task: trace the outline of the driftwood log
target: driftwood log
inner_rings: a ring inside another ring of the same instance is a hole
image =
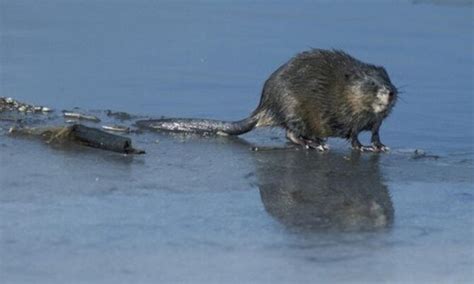
[[[13,135],[20,135],[40,137],[48,143],[54,143],[58,144],[63,143],[74,143],[90,147],[116,152],[128,154],[144,154],[145,151],[133,148],[132,143],[130,138],[125,137],[107,132],[99,129],[86,126],[79,124],[75,124],[70,126],[60,127],[32,128],[11,128],[9,132]]]
[[[142,150],[138,150],[133,148],[131,139],[126,137],[106,132],[99,129],[88,127],[80,124],[76,124],[71,126],[71,130],[70,136],[74,139],[87,146],[117,152],[131,154],[129,153],[137,154],[141,154],[146,153]]]

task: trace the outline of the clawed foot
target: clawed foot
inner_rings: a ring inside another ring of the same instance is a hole
[[[304,145],[306,149],[314,149],[321,152],[324,152],[329,150],[329,146],[327,144],[323,143],[319,143],[315,141],[311,140],[305,139],[305,145]]]
[[[377,145],[365,146],[361,145],[359,146],[353,146],[353,149],[356,150],[363,152],[387,152],[391,149],[390,148],[384,145]]]
[[[375,148],[380,152],[389,152],[390,150],[391,149],[387,146],[383,145],[380,145]]]
[[[314,149],[321,152],[325,152],[325,151],[329,150],[329,146],[323,142],[321,141],[314,140],[308,139],[301,137],[296,136],[293,132],[287,131],[287,135],[286,135],[289,140],[294,143],[302,146],[306,149]]]

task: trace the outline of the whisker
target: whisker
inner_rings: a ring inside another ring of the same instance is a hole
[[[405,90],[405,88],[406,88],[410,85],[399,85],[401,86],[396,86],[396,88],[399,92]]]
[[[400,96],[400,92],[399,94],[398,92],[397,99],[401,99],[399,100],[405,103],[409,103],[405,100],[404,100],[402,96]]]

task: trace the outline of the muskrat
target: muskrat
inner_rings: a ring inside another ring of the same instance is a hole
[[[158,130],[227,135],[239,135],[250,131],[256,127],[267,126],[278,126],[286,129],[286,136],[291,142],[309,148],[325,151],[329,148],[325,143],[327,137],[339,137],[350,140],[353,148],[362,151],[385,151],[389,149],[380,141],[379,130],[382,122],[390,113],[397,100],[397,89],[391,82],[388,74],[383,67],[365,63],[340,50],[331,50],[313,49],[298,54],[275,71],[265,82],[259,105],[248,118],[233,122],[205,119],[177,118],[168,118],[138,121],[137,126]],[[372,131],[371,146],[363,146],[357,137],[361,131]]]

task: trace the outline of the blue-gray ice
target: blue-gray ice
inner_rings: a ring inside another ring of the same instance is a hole
[[[382,139],[393,151],[384,155],[356,155],[343,140],[331,140],[332,150],[323,155],[315,151],[249,151],[251,145],[285,145],[284,135],[279,130],[259,130],[235,139],[146,133],[130,135],[137,147],[146,149],[147,155],[131,157],[84,148],[68,149],[49,147],[34,140],[9,138],[4,123],[0,132],[0,277],[2,283],[256,283],[470,283],[474,282],[474,247],[473,10],[472,1],[184,1],[112,0],[91,1],[69,0],[0,0],[0,96],[10,96],[22,101],[50,106],[57,109],[116,110],[155,117],[164,116],[199,117],[231,120],[246,117],[257,104],[264,80],[277,68],[297,52],[313,47],[342,49],[364,61],[384,66],[402,92],[400,101],[382,128]],[[413,149],[423,149],[429,156],[414,156]]]

